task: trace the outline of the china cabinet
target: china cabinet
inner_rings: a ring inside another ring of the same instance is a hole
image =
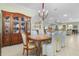
[[[30,32],[30,30],[31,28],[30,27],[31,27],[31,25],[29,26],[28,22],[29,23],[30,20],[31,18],[30,16],[26,16],[27,15],[21,14],[22,13],[8,12],[8,11],[4,11],[2,10],[2,21],[3,23],[2,23],[3,25],[2,25],[3,28],[2,29],[3,29],[3,32],[2,33],[4,34],[2,35],[2,46],[14,45],[14,44],[19,44],[19,43],[22,43],[22,37],[21,37],[21,32],[26,32],[27,33],[28,30]],[[30,24],[31,24],[31,23]],[[29,29],[28,28],[29,28]]]

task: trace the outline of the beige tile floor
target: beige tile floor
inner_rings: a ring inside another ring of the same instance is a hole
[[[65,48],[62,48],[61,51],[57,52],[56,55],[57,56],[79,56],[79,35],[70,35],[72,36],[67,36],[66,43],[66,44]],[[2,48],[2,56],[22,56],[22,50],[23,52],[22,47],[24,45],[20,44],[17,44],[19,45],[16,45],[5,47]]]
[[[60,52],[56,53],[56,55],[61,56],[79,56],[79,35],[72,35],[68,37],[67,37],[66,41],[66,45],[64,49],[63,47]]]

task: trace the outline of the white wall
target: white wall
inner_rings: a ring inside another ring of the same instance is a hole
[[[0,4],[0,11],[3,10],[9,11],[12,12],[16,12],[24,14],[32,17],[31,22],[31,29],[34,29],[34,25],[35,21],[36,21],[40,20],[40,17],[38,15],[38,11],[31,9],[30,9],[26,7],[24,7],[20,5],[21,6],[14,4],[16,5],[12,4],[14,5],[10,4],[9,4],[4,3]],[[54,24],[54,23],[56,19],[51,16],[49,15],[51,14],[48,14],[48,18],[44,21],[44,26],[48,26],[50,23],[53,24]],[[76,19],[71,20],[67,21],[69,20],[66,21],[66,20],[59,21],[62,22],[69,22],[73,21],[72,22],[76,21],[79,22],[79,19],[78,18],[74,18]],[[2,29],[2,24],[1,15],[1,11],[0,13],[0,32],[2,32],[1,27]],[[51,19],[51,17],[52,17],[52,18]]]
[[[40,20],[40,17],[38,15],[38,11],[31,9],[30,9],[26,7],[24,7],[20,5],[20,6],[15,4],[11,4],[3,3],[4,4],[0,4],[0,11],[3,10],[11,12],[16,12],[24,14],[32,17],[31,20],[31,30],[35,29],[34,24],[36,21]],[[0,19],[0,32],[2,32],[2,19]],[[1,15],[1,11],[0,14]],[[42,30],[41,28],[40,30]],[[2,16],[0,16],[0,17],[1,17]]]

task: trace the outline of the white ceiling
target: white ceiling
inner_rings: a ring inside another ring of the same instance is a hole
[[[69,19],[67,20],[71,19],[69,20],[73,19],[76,20],[77,19],[78,21],[79,17],[79,3],[45,3],[45,9],[49,11],[48,14],[49,12],[48,16],[49,14],[49,18],[53,19],[51,18],[57,19],[61,19],[62,20],[67,19],[65,20]],[[12,4],[14,5],[26,7],[32,9],[36,10],[37,12],[40,8],[41,10],[41,3],[14,3],[16,4]],[[64,15],[65,14],[68,16],[64,17]]]

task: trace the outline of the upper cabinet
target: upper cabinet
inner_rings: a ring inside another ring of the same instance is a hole
[[[18,44],[22,42],[21,32],[26,32],[27,34],[28,30],[30,33],[31,29],[31,17],[25,15],[20,13],[10,12],[6,11],[2,11],[2,20],[3,24],[2,22],[3,26],[2,24],[3,29],[2,27],[3,31],[2,44],[4,46],[11,45]]]

